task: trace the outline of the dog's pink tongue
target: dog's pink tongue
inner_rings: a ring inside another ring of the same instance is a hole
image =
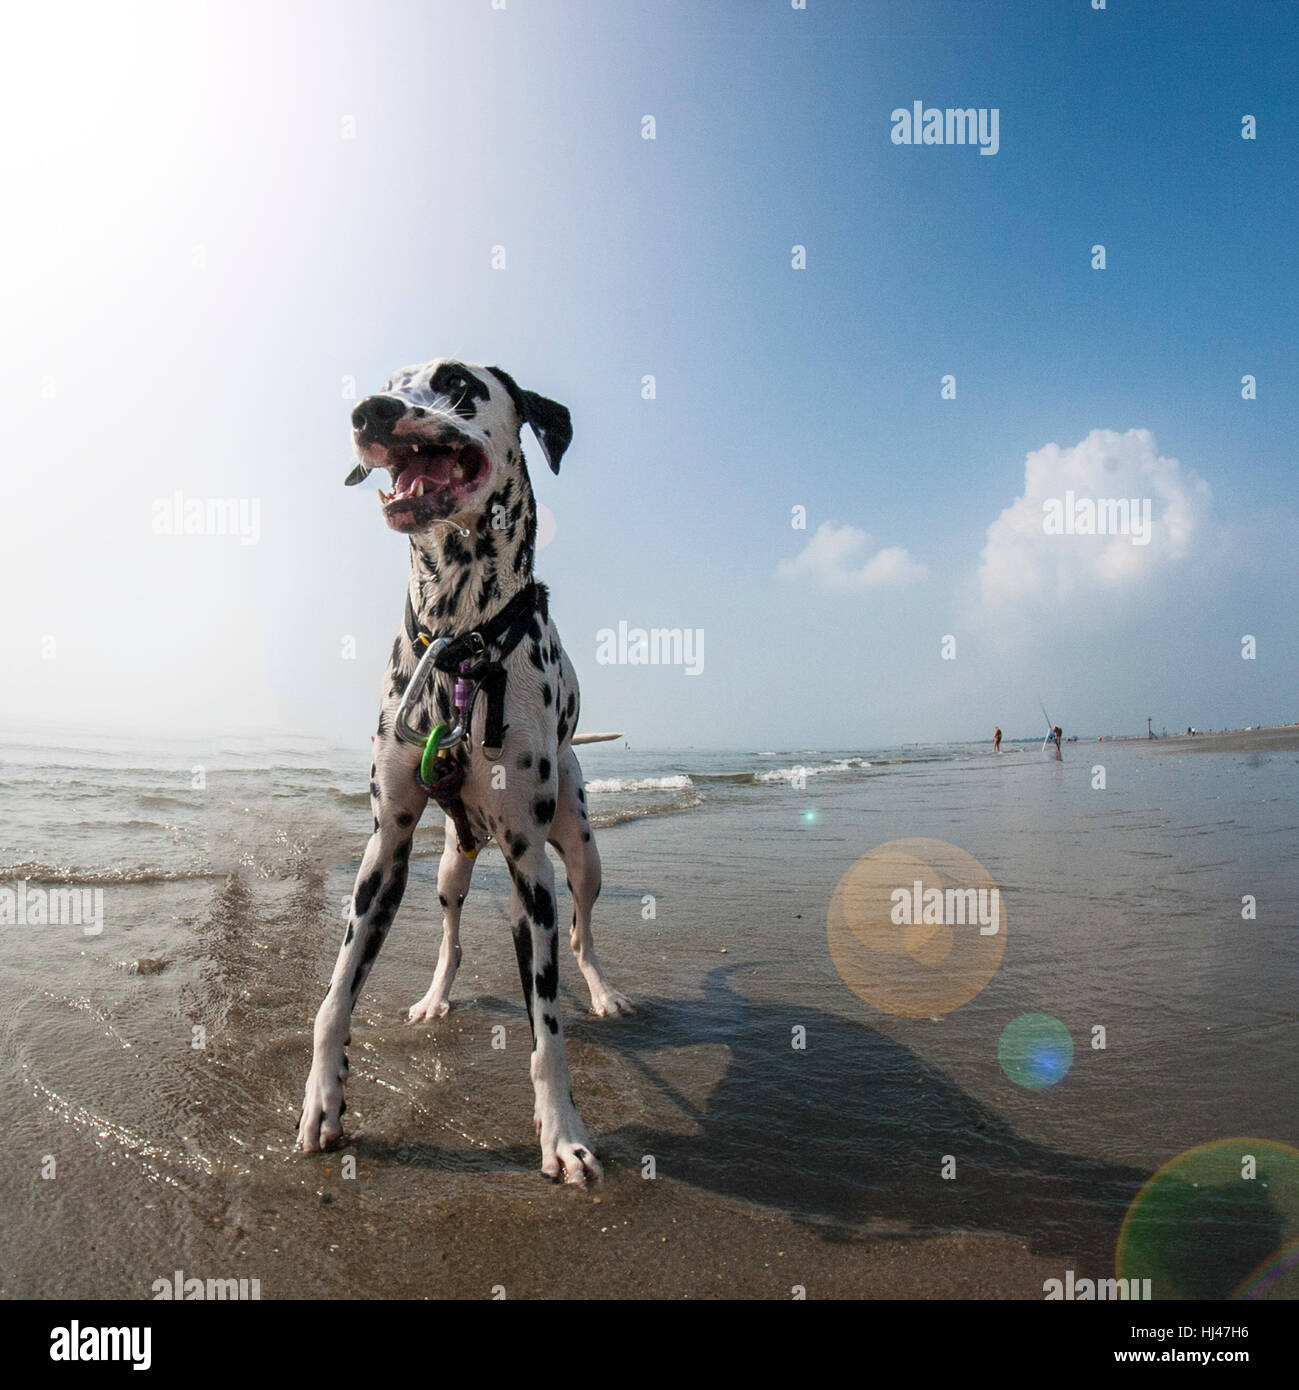
[[[402,472],[395,491],[395,495],[406,496],[414,492],[418,484],[422,482],[426,491],[446,485],[449,480],[452,466],[451,459],[443,458],[411,464]]]

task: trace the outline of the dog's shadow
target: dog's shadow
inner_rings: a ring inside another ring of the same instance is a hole
[[[643,1085],[689,1117],[691,1134],[640,1123],[600,1131],[595,1137],[606,1172],[644,1173],[646,1156],[653,1156],[656,1173],[701,1189],[792,1214],[832,1241],[862,1227],[901,1233],[968,1231],[1019,1235],[1038,1253],[1063,1255],[1094,1251],[1098,1270],[1108,1269],[1124,1214],[1149,1172],[1061,1151],[1031,1141],[910,1048],[865,1025],[811,1007],[749,1001],[731,987],[728,975],[750,963],[713,969],[705,978],[702,999],[637,998],[635,1015],[614,1020],[575,1017],[566,1030],[573,1040],[613,1053],[641,1076]],[[534,1144],[455,1151],[433,1144],[391,1142],[372,1135],[357,1137],[357,1147],[374,1157],[449,1171],[536,1170]],[[662,1053],[709,1043],[725,1045],[730,1057],[703,1104],[692,1103],[662,1072]],[[791,1046],[795,1028],[806,1029],[806,1048]],[[477,1003],[505,1009],[507,1000],[482,997]]]
[[[1009,1124],[908,1047],[865,1025],[806,1006],[747,1001],[727,981],[733,966],[716,969],[705,978],[703,1000],[637,1000],[637,1015],[611,1023],[582,1021],[571,1032],[616,1051],[693,1118],[700,1132],[685,1136],[634,1124],[600,1136],[602,1159],[641,1167],[645,1155],[653,1155],[657,1172],[708,1190],[785,1211],[817,1224],[827,1239],[844,1229],[866,1226],[892,1230],[1004,1232],[1022,1236],[1040,1253],[1073,1253],[1095,1247],[1099,1264],[1108,1265],[1124,1212],[1150,1173],[1048,1148],[1018,1135]],[[726,1044],[731,1060],[703,1106],[693,1106],[658,1075],[646,1054],[709,1042]],[[791,1046],[797,1028],[806,1029],[806,1048]]]

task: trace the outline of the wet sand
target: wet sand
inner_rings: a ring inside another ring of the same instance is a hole
[[[1217,733],[1183,734],[1144,742],[1152,751],[1169,752],[1230,753],[1245,752],[1282,752],[1299,750],[1299,726],[1292,725]]]
[[[260,852],[241,845],[228,877],[111,887],[104,934],[1,933],[0,1085],[10,1162],[0,1169],[0,1295],[148,1299],[158,1278],[258,1278],[263,1299],[603,1297],[877,1298],[1041,1298],[1045,1279],[1110,1276],[1122,1214],[1149,1174],[1177,1153],[1224,1134],[1293,1134],[1299,1116],[1286,1062],[1296,1030],[1290,989],[1294,759],[1151,760],[1141,744],[1113,744],[1107,792],[1093,790],[1089,755],[1056,761],[1022,753],[812,780],[810,792],[740,788],[731,799],[603,830],[606,883],[596,914],[597,948],[611,980],[639,1005],[631,1020],[594,1020],[565,947],[560,984],[575,1094],[607,1172],[591,1191],[554,1187],[540,1176],[527,1069],[529,1042],[508,929],[508,880],[496,851],[485,851],[465,913],[465,957],[448,1018],[411,1029],[404,1012],[426,989],[438,942],[433,845],[416,856],[405,905],[357,1007],[344,1149],[306,1158],[291,1152],[314,1012],[334,958],[365,825],[340,845],[282,843],[267,810],[248,824]],[[967,847],[995,874],[1010,906],[1004,965],[977,1000],[940,1019],[898,1019],[875,1012],[842,984],[826,950],[826,908],[837,881],[868,848],[902,834],[933,835]],[[1072,1074],[1048,1091],[1024,1090],[1001,1071],[996,1041],[1008,1021],[1033,1009],[1058,1015],[1077,1042]],[[1246,936],[1237,929],[1239,880],[1271,885],[1268,919]],[[132,974],[122,966],[140,957],[167,961],[161,972]],[[1106,1051],[1087,1046],[1098,1020],[1110,1030]],[[939,1176],[945,1154],[958,1157],[956,1181]],[[47,1154],[58,1160],[55,1180],[37,1177]],[[1223,1265],[1212,1238],[1196,1248]]]

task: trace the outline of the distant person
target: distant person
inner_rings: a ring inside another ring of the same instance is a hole
[[[1057,752],[1060,750],[1062,741],[1062,727],[1057,725],[1053,727],[1052,736]]]
[[[999,754],[1002,738],[1002,731],[999,726],[996,726],[994,732],[994,752]]]

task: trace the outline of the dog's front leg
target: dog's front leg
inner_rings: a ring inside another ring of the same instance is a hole
[[[549,1177],[579,1185],[601,1176],[601,1169],[573,1101],[558,1001],[558,946],[553,872],[545,851],[545,828],[534,841],[507,838],[504,848],[513,885],[511,921],[522,988],[532,1030],[533,1044],[530,1067],[535,1093],[535,1124],[540,1137],[543,1172]]]
[[[315,1019],[312,1061],[299,1122],[297,1148],[306,1153],[335,1145],[342,1137],[343,1087],[349,1070],[345,1049],[350,1040],[350,1019],[355,1002],[396,913],[404,891],[414,831],[428,798],[414,777],[421,750],[381,737],[376,744],[376,760],[371,770],[371,803],[375,828],[364,853],[354,889],[347,927],[328,990]]]

